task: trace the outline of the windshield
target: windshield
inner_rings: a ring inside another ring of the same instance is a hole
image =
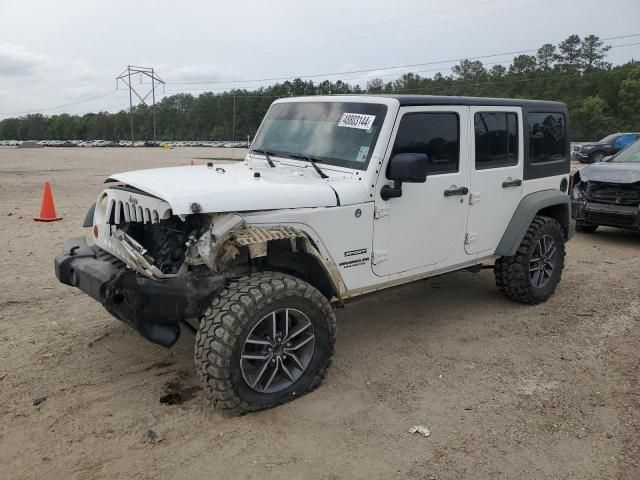
[[[253,143],[252,148],[271,152],[276,156],[305,155],[324,163],[365,170],[373,152],[387,109],[385,105],[380,104],[345,102],[293,102],[275,104],[269,109]]]
[[[635,142],[611,158],[609,161],[613,163],[640,163],[640,140]]]

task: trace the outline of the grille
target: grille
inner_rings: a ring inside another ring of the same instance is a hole
[[[600,182],[589,182],[586,195],[588,200],[592,202],[599,203],[635,206],[640,204],[640,183],[628,184],[620,184]]]
[[[126,222],[157,223],[160,219],[160,215],[158,211],[154,209],[144,208],[141,206],[133,204],[127,201],[115,200],[110,200],[109,209],[110,215],[107,217],[113,220],[109,223],[120,224],[123,219]]]

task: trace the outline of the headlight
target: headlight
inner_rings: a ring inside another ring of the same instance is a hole
[[[585,198],[585,194],[587,186],[585,182],[578,182],[575,186],[572,192],[572,198],[576,200],[581,200]]]

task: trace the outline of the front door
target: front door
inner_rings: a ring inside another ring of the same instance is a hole
[[[492,254],[503,235],[521,199],[523,187],[523,125],[521,109],[517,107],[470,107],[470,121],[473,139],[471,151],[469,211],[465,249],[468,254]]]
[[[377,197],[375,211],[373,250],[373,270],[376,275],[384,276],[428,268],[447,261],[449,257],[464,255],[464,242],[468,203],[469,171],[468,151],[469,125],[469,107],[461,106],[401,107],[394,129],[392,148],[388,149],[383,167],[387,165],[390,157],[397,153],[426,153],[429,160],[429,172],[425,183],[403,183],[402,196],[385,201]],[[383,170],[378,177],[377,192],[386,184],[392,184]]]

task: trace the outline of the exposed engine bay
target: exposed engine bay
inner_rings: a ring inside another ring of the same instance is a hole
[[[207,219],[201,215],[191,215],[186,217],[184,221],[174,215],[166,220],[162,220],[157,223],[126,222],[120,226],[119,230],[132,238],[146,250],[145,255],[153,266],[157,267],[163,274],[178,274],[184,262],[189,239],[199,238],[209,225]]]
[[[248,226],[240,215],[233,213],[196,213],[189,215],[174,215],[169,205],[162,200],[127,186],[117,185],[103,191],[95,207],[93,235],[96,245],[122,260],[130,269],[156,280],[175,278],[185,275],[189,272],[239,274],[263,268],[268,262],[272,268],[282,268],[288,270],[304,269],[311,271],[322,266],[324,261],[316,246],[302,230],[287,226]],[[328,275],[333,281],[333,286],[326,285],[327,290],[342,291],[339,275],[332,268]]]

